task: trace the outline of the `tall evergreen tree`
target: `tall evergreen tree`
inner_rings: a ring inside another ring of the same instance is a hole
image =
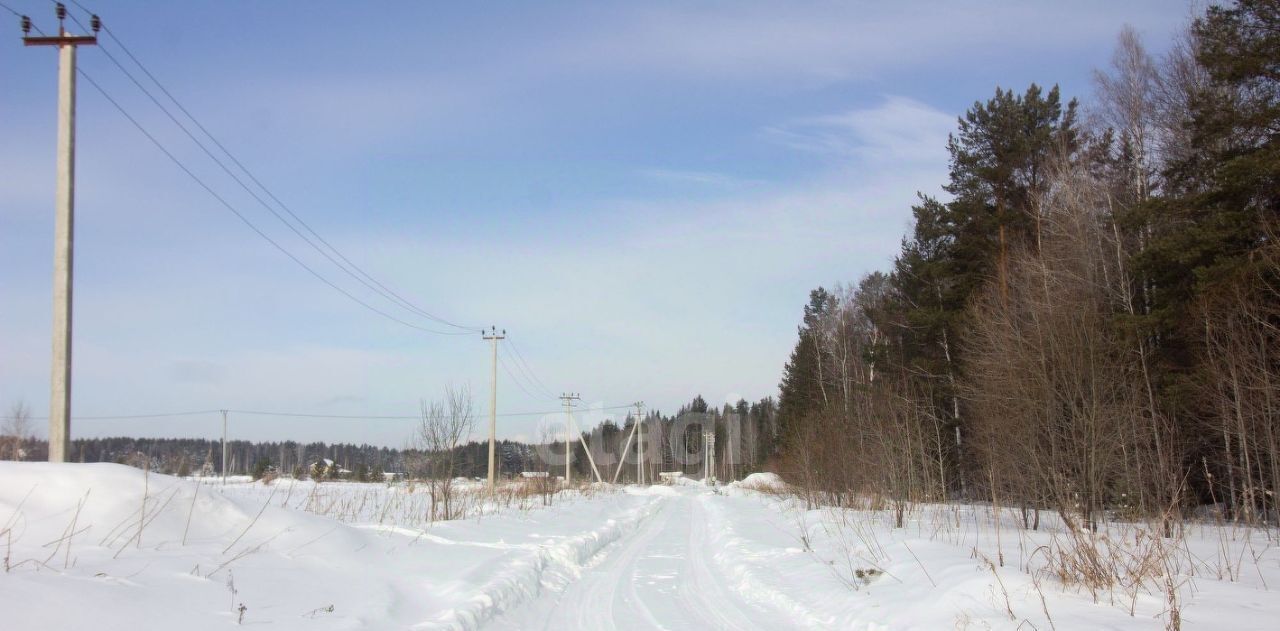
[[[798,340],[785,367],[780,389],[778,412],[779,431],[784,441],[806,416],[825,405],[823,391],[821,357],[821,325],[823,317],[836,308],[836,298],[824,288],[820,287],[811,291],[809,302],[805,307],[802,325],[798,329]]]
[[[1151,200],[1145,207],[1154,234],[1151,245],[1138,259],[1138,268],[1152,287],[1149,326],[1161,343],[1159,349],[1168,395],[1187,404],[1181,381],[1196,367],[1202,333],[1195,317],[1196,304],[1212,288],[1249,274],[1256,261],[1251,254],[1268,240],[1268,231],[1280,226],[1280,3],[1276,0],[1242,0],[1231,7],[1212,7],[1192,26],[1199,46],[1195,56],[1211,80],[1192,98],[1189,125],[1194,148],[1167,166],[1168,195]]]
[[[1074,159],[1081,143],[1076,127],[1077,103],[1074,99],[1063,105],[1057,85],[1046,93],[1034,83],[1021,95],[997,87],[995,97],[975,104],[958,121],[958,132],[949,138],[950,177],[943,189],[954,197],[947,203],[925,195],[913,208],[914,228],[904,240],[892,274],[893,299],[900,302],[899,366],[913,375],[925,377],[936,416],[947,420],[958,437],[962,423],[961,402],[956,387],[962,373],[963,360],[958,349],[970,300],[982,286],[993,280],[1006,288],[1008,252],[1018,243],[1035,248],[1039,226],[1036,199],[1044,192],[1053,159]]]

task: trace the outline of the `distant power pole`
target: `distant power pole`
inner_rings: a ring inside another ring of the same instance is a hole
[[[221,410],[223,430],[222,435],[222,482],[225,486],[227,475],[227,422],[228,410],[225,409]]]
[[[67,15],[65,5],[56,3],[59,35],[53,36],[29,36],[32,26],[29,16],[22,16],[23,41],[26,46],[57,46],[59,50],[59,89],[56,170],[52,345],[51,397],[49,416],[49,439],[48,458],[50,462],[66,462],[70,446],[73,236],[74,232],[74,149],[76,66],[76,50],[79,45],[96,45],[96,35],[102,22],[95,14],[91,20],[94,35],[70,35],[62,25]]]
[[[631,442],[637,438],[640,427],[640,416],[643,403],[639,402],[633,404],[638,409],[631,430],[628,436],[626,442],[620,452],[619,462],[613,478],[612,483],[616,484],[625,460],[626,455],[629,453]],[[637,469],[637,483],[641,482],[643,446],[638,443]]]
[[[572,438],[573,430],[572,409],[574,402],[580,400],[579,394],[562,394],[559,398],[564,402],[566,417],[566,425],[565,446],[566,450],[565,459],[565,481],[567,487],[571,482]]]
[[[637,484],[644,485],[644,444],[643,421],[643,402],[636,402],[636,417],[637,447],[638,451],[637,458]]]
[[[491,492],[495,489],[496,467],[496,412],[497,390],[497,344],[499,340],[505,339],[505,328],[500,335],[492,325],[489,334],[482,334],[482,339],[490,341],[492,349],[491,381],[490,416],[488,463],[488,487]]]
[[[715,464],[714,460],[715,452],[715,433],[713,428],[711,431],[704,431],[703,435],[704,441],[704,482],[713,483],[715,478]]]

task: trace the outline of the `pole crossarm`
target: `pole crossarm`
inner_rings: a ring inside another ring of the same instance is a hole
[[[31,36],[23,37],[24,46],[60,46],[71,45],[75,46],[84,45],[97,45],[97,36],[73,35],[65,34],[58,36]]]
[[[29,16],[21,15],[21,23],[24,34],[23,41],[25,46],[64,46],[97,45],[97,34],[102,26],[102,21],[96,13],[91,16],[90,22],[93,35],[73,35],[65,30],[65,21],[69,15],[66,6],[60,2],[55,2],[55,14],[58,21],[58,35],[49,36],[42,33],[36,36],[28,35],[34,26]],[[78,20],[71,18],[79,24]]]

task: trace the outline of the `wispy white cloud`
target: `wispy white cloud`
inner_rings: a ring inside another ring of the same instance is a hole
[[[887,96],[879,106],[851,110],[843,113],[804,118],[765,128],[762,132],[766,138],[794,149],[868,161],[885,161],[922,163],[935,163],[946,158],[945,144],[948,134],[955,130],[956,117],[912,99],[899,96]]]
[[[935,0],[920,2],[868,2],[734,3],[731,12],[718,5],[646,3],[614,14],[586,35],[549,43],[534,59],[554,61],[546,66],[575,68],[606,67],[621,71],[658,71],[670,76],[690,76],[759,80],[764,77],[817,84],[883,74],[889,70],[947,58],[960,53],[979,54],[998,41],[1003,51],[1063,45],[1084,40],[1110,43],[1118,24],[1127,21],[1170,24],[1182,19],[1158,1],[1135,2],[1119,7],[1114,2],[1032,3],[1020,1],[959,2]]]

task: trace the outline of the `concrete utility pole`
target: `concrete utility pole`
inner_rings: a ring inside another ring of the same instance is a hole
[[[60,24],[58,36],[29,36],[32,25],[29,17],[22,15],[23,41],[26,46],[57,46],[59,50],[59,92],[56,168],[52,346],[51,396],[49,416],[48,458],[50,462],[66,462],[70,447],[72,307],[72,275],[74,220],[74,144],[76,68],[76,48],[81,45],[96,45],[96,36],[72,35],[63,28],[66,12],[65,5],[58,3],[55,10]],[[91,20],[94,33],[98,32],[101,22],[95,14]]]
[[[704,450],[705,454],[704,461],[704,482],[710,483],[714,482],[715,470],[714,456],[715,452],[715,434],[714,429],[710,431],[704,431]]]
[[[643,403],[635,403],[637,410],[632,429],[628,435],[626,442],[620,453],[618,465],[611,483],[616,484],[622,468],[625,463],[625,458],[629,451],[632,441],[636,438],[640,425],[640,411]],[[637,472],[637,483],[640,483],[640,475],[642,470],[640,462],[640,457],[643,453],[643,448],[638,443]]]
[[[644,444],[643,421],[643,402],[636,402],[636,419],[637,445],[638,454],[637,457],[637,484],[644,485]]]
[[[505,329],[499,334],[495,327],[491,327],[490,333],[482,334],[482,339],[490,341],[492,349],[491,384],[489,441],[488,462],[488,487],[491,492],[495,490],[496,466],[496,412],[497,390],[497,344],[499,340],[505,339]]]
[[[562,394],[559,398],[564,402],[566,417],[566,427],[565,446],[566,450],[565,459],[565,482],[567,487],[571,482],[572,440],[573,429],[572,410],[574,402],[580,400],[580,396],[576,394]]]
[[[726,446],[726,481],[731,481],[736,480],[734,454],[740,442],[738,435],[740,425],[736,413],[726,417],[725,421],[726,427],[726,438],[728,442]]]
[[[223,424],[222,443],[222,482],[224,486],[226,484],[227,472],[227,422],[228,410],[224,409],[221,412]]]

